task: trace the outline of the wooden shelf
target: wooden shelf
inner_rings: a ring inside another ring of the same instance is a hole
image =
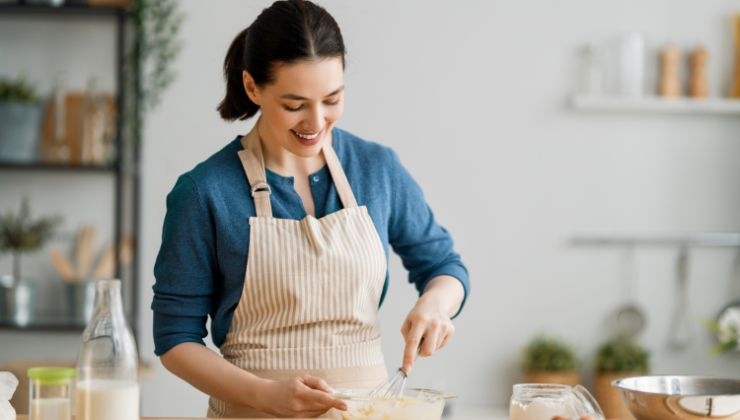
[[[13,3],[0,3],[0,15],[6,14],[27,15],[53,15],[58,16],[62,15],[75,16],[115,16],[128,13],[126,9],[120,7],[106,6],[92,6],[85,4],[70,4],[66,3],[60,6],[56,6],[41,4],[31,4],[19,2]]]
[[[116,172],[117,167],[113,165],[78,165],[35,162],[24,163],[14,162],[0,161],[0,170],[33,171],[47,171],[56,172],[79,173],[108,173],[112,174]]]
[[[709,98],[703,99],[679,98],[666,98],[654,96],[637,97],[599,96],[576,95],[571,98],[571,106],[578,110],[626,112],[642,112],[680,114],[733,115],[740,115],[740,99]]]
[[[4,320],[0,321],[0,330],[9,331],[45,332],[73,332],[81,334],[85,327],[85,325],[81,324],[72,323],[64,319],[60,319],[55,321],[51,321],[47,320],[43,321],[35,321],[23,324],[19,324],[9,320]]]
[[[570,241],[575,245],[600,246],[621,246],[625,247],[634,246],[662,246],[685,247],[740,247],[740,233],[713,233],[661,234],[607,234],[577,235]]]

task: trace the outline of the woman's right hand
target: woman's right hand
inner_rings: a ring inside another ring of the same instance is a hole
[[[283,381],[265,380],[264,385],[260,385],[256,395],[258,400],[255,409],[279,417],[316,417],[333,408],[344,411],[347,407],[344,401],[331,397],[332,389],[322,378],[307,375]]]

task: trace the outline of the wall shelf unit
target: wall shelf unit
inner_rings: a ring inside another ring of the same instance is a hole
[[[648,96],[636,98],[629,97],[609,96],[574,95],[570,98],[571,106],[577,110],[592,111],[631,112],[643,112],[673,114],[693,114],[735,116],[740,116],[740,99],[710,98],[702,99],[680,98],[666,98],[654,96]]]
[[[133,237],[133,255],[127,268],[115,263],[114,276],[122,280],[122,291],[124,299],[124,310],[134,334],[138,340],[138,254],[135,246],[139,227],[139,196],[140,192],[138,166],[139,156],[138,141],[128,145],[123,139],[124,117],[119,113],[116,118],[113,141],[116,154],[109,163],[92,165],[57,163],[38,161],[24,163],[0,161],[0,174],[34,174],[32,179],[33,187],[43,188],[49,181],[62,174],[73,174],[110,180],[111,195],[99,194],[93,198],[110,205],[110,239],[116,256],[118,247],[124,237]],[[136,101],[125,77],[124,70],[127,50],[133,39],[131,16],[126,8],[114,6],[94,6],[67,2],[59,7],[21,2],[0,4],[0,18],[17,19],[33,23],[27,27],[30,32],[36,22],[51,19],[62,23],[61,28],[68,24],[73,26],[81,18],[109,25],[113,34],[110,47],[113,67],[110,75],[114,83],[115,108],[120,111],[136,105]],[[19,323],[0,310],[0,329],[18,331],[60,331],[81,332],[85,323],[68,315],[61,304],[59,316],[46,313],[28,323]],[[51,282],[45,285],[50,290],[60,289],[59,294],[64,292],[59,279],[41,279]],[[10,48],[3,58],[9,60],[15,59]],[[95,206],[95,201],[75,205]],[[70,45],[70,48],[85,48],[85,45]],[[64,295],[59,295],[56,300],[64,301]],[[1,310],[4,303],[0,301]]]
[[[663,246],[684,248],[695,247],[740,247],[740,233],[677,233],[673,234],[610,234],[576,235],[571,240],[572,245],[587,246],[612,246],[623,247],[646,246]]]
[[[62,319],[55,321],[47,320],[40,322],[35,321],[28,324],[20,325],[11,321],[0,321],[0,328],[4,330],[23,332],[69,332],[80,333],[85,328],[85,324],[67,322]]]
[[[128,12],[121,7],[109,6],[92,6],[85,4],[66,3],[60,6],[55,6],[43,4],[32,4],[20,2],[16,3],[0,4],[0,13],[6,14],[33,15],[31,14],[49,15],[53,14],[58,16],[62,15],[85,16],[125,16]]]
[[[31,172],[36,171],[40,171],[64,173],[87,173],[116,174],[118,168],[114,165],[70,165],[51,163],[40,162],[26,163],[6,162],[0,161],[0,170],[4,170],[27,171]]]

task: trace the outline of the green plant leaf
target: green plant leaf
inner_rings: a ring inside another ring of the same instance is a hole
[[[556,372],[571,371],[577,369],[577,361],[571,348],[563,342],[557,339],[542,336],[538,336],[529,343],[522,351],[522,361],[523,369],[528,372]]]
[[[10,212],[0,216],[0,251],[8,251],[18,252],[31,251],[40,247],[49,239],[53,236],[56,227],[61,221],[60,216],[49,216],[40,218],[35,220],[31,218],[30,206],[27,198],[24,198],[17,214]]]
[[[22,76],[17,77],[19,78],[13,79],[5,77],[0,77],[0,101],[33,103],[38,102],[39,99],[34,88],[26,78]]]
[[[635,342],[626,338],[620,337],[608,341],[600,346],[597,351],[596,360],[596,370],[600,372],[649,372],[649,352],[644,348]]]
[[[735,326],[723,326],[716,320],[710,319],[704,321],[705,327],[715,336],[717,343],[713,345],[710,351],[711,354],[716,356],[738,349],[740,346],[740,332]]]

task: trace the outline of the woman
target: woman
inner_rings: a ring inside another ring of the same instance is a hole
[[[387,379],[376,313],[387,287],[388,245],[399,254],[421,296],[401,327],[406,342],[401,366],[408,372],[417,354],[428,357],[447,343],[455,330],[450,320],[461,308],[468,286],[467,270],[453,249],[449,234],[437,224],[418,187],[390,149],[359,138],[334,126],[343,113],[345,48],[338,25],[324,9],[306,0],[277,1],[235,38],[224,61],[227,94],[217,109],[225,120],[245,120],[261,112],[252,129],[179,178],[168,198],[161,248],[155,266],[154,326],[155,350],[167,368],[210,396],[209,417],[316,417],[332,409],[345,410],[345,404],[331,395],[333,388],[371,388]],[[203,346],[209,314],[213,339],[223,357]]]

